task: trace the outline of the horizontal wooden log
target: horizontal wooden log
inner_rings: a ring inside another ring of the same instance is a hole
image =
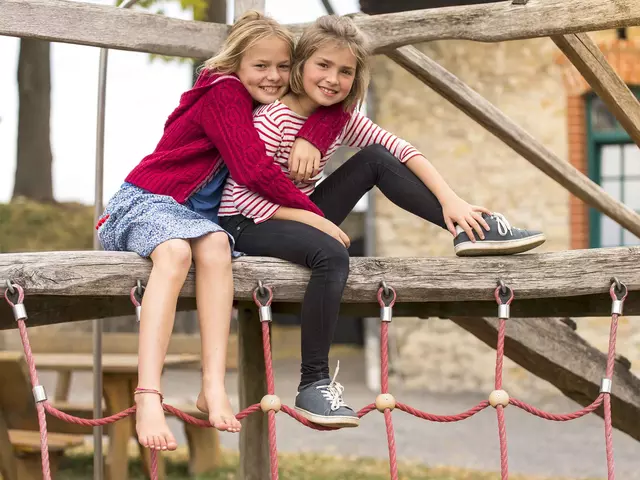
[[[570,328],[556,318],[535,318],[521,319],[511,318],[507,324],[505,347],[505,355],[538,377],[548,381],[555,386],[567,396],[583,406],[589,405],[599,394],[601,380],[605,376],[607,356],[589,344]],[[616,362],[611,395],[613,426],[640,441],[640,379],[635,376],[621,363]],[[491,347],[496,348],[498,320],[494,318],[459,317],[451,319],[457,324],[477,337]],[[507,374],[504,378],[504,384],[507,391],[510,381]],[[604,411],[600,407],[596,412],[601,417]],[[527,402],[527,397],[518,399]]]
[[[426,258],[390,258],[360,257],[351,259],[351,273],[343,296],[344,312],[350,312],[350,305],[367,314],[376,314],[378,307],[376,296],[379,283],[384,280],[398,291],[397,315],[409,315],[428,311],[430,315],[446,317],[458,314],[495,315],[496,307],[493,292],[498,279],[502,279],[516,291],[517,299],[513,306],[515,315],[524,316],[586,315],[607,314],[611,303],[608,293],[610,277],[616,276],[627,285],[630,292],[640,290],[640,247],[621,247],[608,249],[578,250],[554,253],[520,255],[505,257],[458,258],[454,257]],[[138,280],[146,282],[152,264],[131,252],[83,251],[79,252],[60,252],[0,254],[0,282],[10,279],[25,288],[31,325],[131,314],[133,308],[127,295]],[[309,270],[277,259],[258,257],[244,257],[234,261],[235,300],[250,301],[258,280],[273,287],[275,301],[290,304],[284,308],[298,308],[294,304],[301,302],[309,276]],[[190,271],[181,294],[179,309],[194,309],[194,274]],[[15,327],[10,308],[4,306],[0,311],[0,328]],[[626,306],[626,313],[640,313],[640,303],[631,295]]]
[[[556,36],[551,38],[587,81],[600,98],[606,103],[610,110],[637,145],[640,146],[640,103],[630,89],[609,64],[603,54],[595,43],[586,33]]]
[[[356,18],[357,23],[370,37],[376,54],[405,45],[441,39],[463,39],[487,42],[492,42],[557,35],[640,25],[640,4],[635,0],[619,0],[607,2],[600,0],[530,0],[526,6],[513,5],[511,1],[423,10]],[[37,38],[45,40],[184,57],[206,58],[218,51],[228,31],[228,26],[222,25],[173,19],[136,10],[124,10],[114,7],[61,0],[0,0],[0,35]],[[290,25],[293,32],[299,32],[304,25]]]
[[[411,73],[501,140],[524,158],[583,201],[611,218],[635,235],[640,237],[640,215],[628,206],[615,199],[594,182],[568,162],[563,161],[507,116],[503,112],[448,71],[414,47],[408,46],[390,52],[386,55]]]

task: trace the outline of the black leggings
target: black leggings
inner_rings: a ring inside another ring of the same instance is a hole
[[[328,356],[338,318],[341,299],[349,273],[349,255],[345,247],[334,238],[315,228],[302,223],[284,220],[268,220],[259,224],[241,215],[230,217],[220,217],[221,225],[235,237],[237,250],[253,256],[267,256],[279,258],[310,268],[312,272],[303,300],[301,316],[302,361],[301,372],[301,386],[329,377]],[[364,194],[376,186],[396,205],[428,221],[446,229],[441,206],[434,194],[405,166],[380,145],[373,145],[362,150],[353,156],[318,186],[310,198],[324,213],[327,219],[337,225],[341,224]]]

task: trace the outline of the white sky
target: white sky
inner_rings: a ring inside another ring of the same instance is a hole
[[[166,117],[177,106],[180,94],[191,84],[191,69],[189,65],[157,61],[151,62],[147,54],[111,50],[109,56],[106,119],[104,196],[105,202],[116,191],[129,171],[146,155],[151,152],[160,138]],[[53,157],[53,185],[55,198],[59,201],[77,201],[88,204],[93,203],[95,158],[98,67],[99,48],[53,43],[51,51],[52,79],[51,138]],[[18,108],[17,71],[19,39],[0,36],[0,157],[0,202],[8,202],[12,194],[16,160],[17,124]],[[325,13],[321,0],[266,0],[266,12],[282,23],[310,22]],[[359,10],[358,0],[333,0],[332,4],[339,14],[351,13]],[[188,14],[177,9],[176,3],[167,2],[165,14],[186,19]],[[114,4],[107,0],[91,0],[87,3]],[[232,16],[231,6],[227,15]]]

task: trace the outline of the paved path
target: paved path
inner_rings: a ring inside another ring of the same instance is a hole
[[[606,478],[606,464],[603,421],[593,414],[571,422],[557,423],[540,419],[510,406],[506,411],[510,472],[523,474],[568,476],[574,478]],[[397,449],[399,458],[413,460],[433,466],[444,465],[492,471],[499,471],[499,449],[496,418],[493,409],[488,409],[462,422],[447,424],[436,424],[420,420],[399,411],[394,414]],[[301,451],[388,458],[383,417],[376,412],[372,412],[363,419],[359,428],[335,432],[317,432],[303,427],[285,415],[278,414],[278,447],[280,451],[294,452]],[[445,414],[459,413],[484,400],[484,395],[447,395],[418,392],[404,392],[392,389],[397,398],[404,403],[430,413]],[[343,358],[339,380],[347,388],[345,398],[356,410],[373,401],[376,395],[367,390],[363,383],[364,369],[362,357]],[[624,480],[640,480],[640,444],[626,435],[616,431],[614,437],[617,478]],[[164,389],[168,403],[177,403],[195,399],[200,383],[199,372],[169,371],[164,376]],[[293,405],[297,377],[298,363],[293,361],[276,362],[276,389],[286,404]],[[71,399],[86,400],[91,398],[91,377],[87,374],[77,374],[72,383]],[[578,405],[562,396],[542,402],[532,402],[538,407],[557,413],[569,412],[579,409]],[[237,409],[236,373],[230,373],[227,379],[229,392]],[[227,449],[238,449],[238,435],[222,434],[222,443]],[[185,443],[179,423],[171,419],[171,425],[180,443]],[[52,391],[52,375],[41,375],[48,391]]]

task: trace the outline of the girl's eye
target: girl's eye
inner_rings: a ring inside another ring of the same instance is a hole
[[[319,62],[321,63],[318,63],[318,67],[319,66],[322,68],[326,68],[329,66],[325,63],[323,62]]]
[[[280,65],[280,68],[283,70],[287,70],[287,72],[290,68],[290,65],[286,64],[282,64],[284,65]]]
[[[353,72],[350,70],[343,70],[342,72],[344,75],[351,76],[353,75]]]
[[[255,66],[258,68],[264,68],[267,66],[264,64],[256,64]]]

